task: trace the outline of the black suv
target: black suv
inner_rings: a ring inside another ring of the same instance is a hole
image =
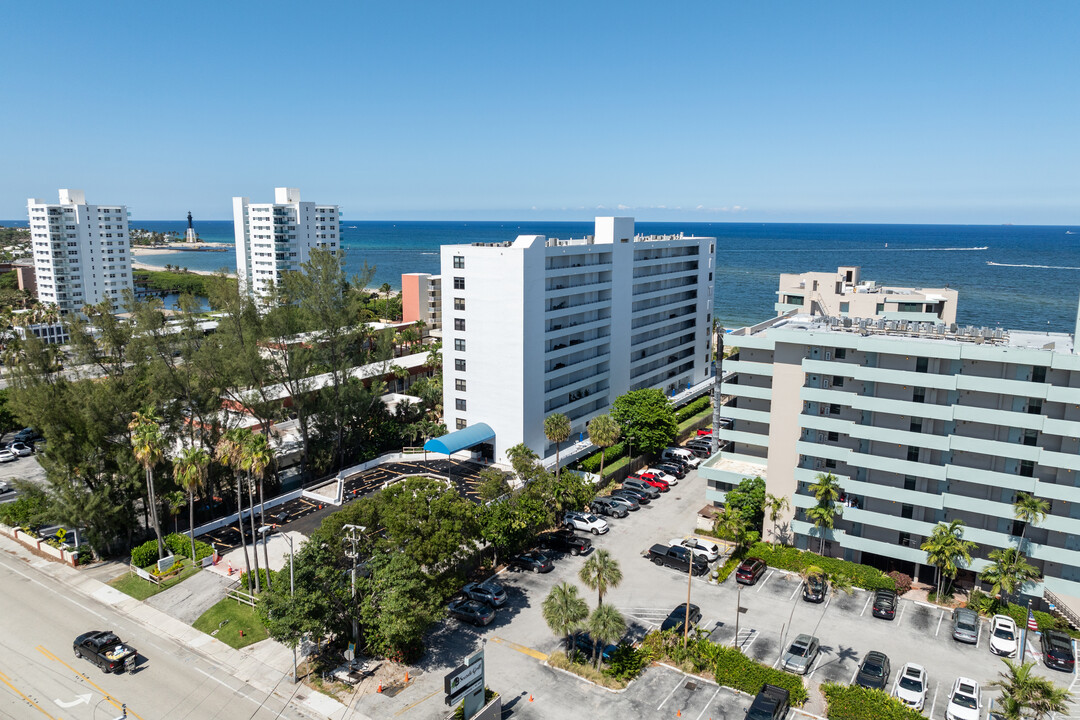
[[[572,530],[559,530],[540,535],[539,542],[540,547],[569,553],[575,556],[587,552],[591,546],[591,539],[577,536]]]
[[[824,576],[815,574],[807,577],[804,582],[802,591],[803,599],[809,602],[819,603],[823,602],[828,590],[828,583]]]
[[[686,467],[682,465],[678,465],[674,463],[666,461],[652,466],[657,469],[661,470],[672,475],[681,480],[686,476]]]
[[[687,614],[687,603],[677,605],[663,622],[660,628],[661,632],[677,628],[681,634],[685,626]],[[698,606],[691,603],[689,606],[689,627],[693,629],[701,620],[702,615]]]
[[[627,516],[629,511],[624,505],[617,503],[606,497],[596,497],[589,505],[589,510],[598,515],[605,515],[617,518],[623,518]]]
[[[1075,660],[1071,638],[1062,631],[1049,629],[1042,632],[1041,645],[1045,663],[1048,667],[1069,672],[1074,672]]]
[[[536,551],[529,551],[515,557],[511,562],[512,565],[522,570],[538,573],[543,573],[550,572],[554,567],[552,561],[544,555]]]
[[[889,659],[885,654],[878,651],[870,651],[864,658],[858,669],[855,680],[855,685],[868,689],[886,690],[891,671]]]
[[[875,592],[873,603],[872,613],[874,617],[890,620],[895,619],[897,604],[897,596],[896,592],[892,590],[880,589]]]

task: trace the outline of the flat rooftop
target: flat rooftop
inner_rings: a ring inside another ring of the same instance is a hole
[[[708,236],[696,236],[681,233],[677,234],[655,235],[645,235],[639,234],[634,236],[633,242],[659,242],[681,240],[693,240],[716,239]],[[545,237],[545,247],[558,247],[584,245],[607,244],[612,243],[597,243],[594,235],[587,235],[580,238],[567,238]],[[499,242],[473,242],[468,245],[475,247],[511,247],[515,241],[503,241]],[[537,236],[525,235],[517,237],[539,237]]]

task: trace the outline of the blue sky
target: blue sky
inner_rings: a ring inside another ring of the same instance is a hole
[[[55,198],[57,187],[84,188],[91,202],[126,202],[136,219],[229,218],[233,194],[268,200],[275,185],[299,186],[306,198],[340,204],[351,219],[588,219],[597,214],[629,214],[643,220],[1080,224],[1080,4],[1070,0],[1039,2],[634,2],[66,3],[10,2],[0,7],[0,98],[0,218],[25,218],[26,197]]]

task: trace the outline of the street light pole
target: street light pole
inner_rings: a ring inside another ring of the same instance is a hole
[[[355,605],[356,597],[356,574],[358,555],[357,541],[358,543],[357,531],[363,533],[367,527],[348,524],[342,526],[349,533],[348,538],[352,545],[352,549],[348,556],[352,559],[351,580],[351,590],[353,618],[352,625],[354,641],[359,647],[359,635],[358,622]]]
[[[293,555],[294,557],[293,540],[287,533],[282,533],[289,545],[290,549],[289,565],[290,573],[290,597],[295,598],[294,571]],[[292,649],[293,651],[293,683],[296,684],[297,680],[297,649],[295,644]]]
[[[685,611],[683,646],[686,647],[688,634],[690,611],[691,582],[692,580],[695,555],[693,547],[688,547],[689,554],[687,590],[687,597]]]
[[[735,635],[733,644],[735,648],[739,648],[738,636],[739,634],[739,623],[741,608],[741,590],[742,584],[737,582],[737,603],[736,612]]]
[[[628,473],[633,471],[632,464],[632,442],[635,437],[631,435],[627,436],[628,446]]]

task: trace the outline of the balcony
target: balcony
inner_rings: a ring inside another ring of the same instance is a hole
[[[950,436],[950,445],[953,451],[969,452],[986,455],[992,457],[1004,457],[1035,462],[1040,462],[1040,455],[1043,451],[1038,447],[996,440],[990,440],[954,434]],[[1075,457],[1080,468],[1080,455]]]
[[[1035,490],[1037,481],[1032,477],[1027,477],[1013,474],[981,469],[954,464],[946,464],[946,480],[955,480],[987,486],[1009,489],[1031,493]]]
[[[732,372],[771,377],[773,374],[773,363],[758,362],[739,360],[729,360],[723,361],[723,368],[725,373]]]
[[[957,389],[986,393],[992,393],[1034,398],[1047,399],[1049,384],[973,375],[957,375]]]
[[[763,448],[767,448],[769,443],[769,438],[767,434],[762,434],[736,430],[725,428],[721,428],[716,436],[722,441],[731,441],[742,444],[750,445]]]
[[[772,390],[770,386],[760,386],[725,382],[721,384],[721,392],[725,395],[730,395],[734,397],[741,397],[758,399],[771,401]],[[727,364],[725,361],[724,367],[725,373],[727,370]]]

